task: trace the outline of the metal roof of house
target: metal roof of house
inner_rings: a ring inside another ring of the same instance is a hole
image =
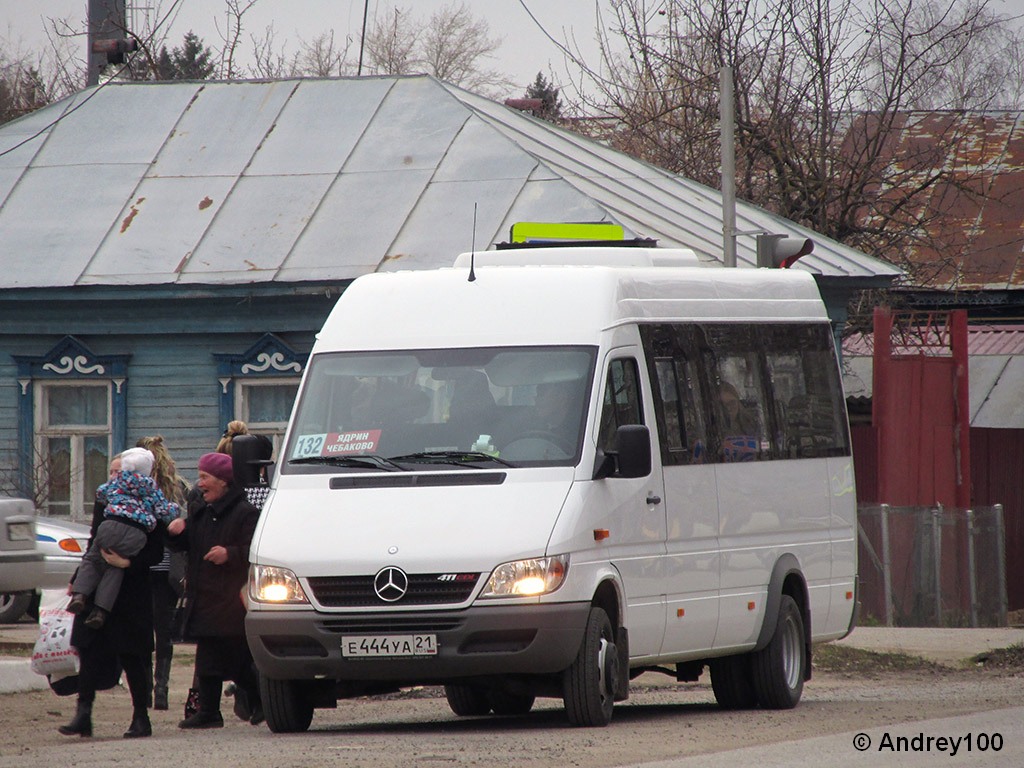
[[[897,116],[895,136],[888,142],[886,164],[900,187],[920,185],[926,190],[902,211],[909,221],[926,222],[916,245],[907,252],[906,259],[919,265],[933,287],[963,290],[1003,290],[1024,288],[1024,112],[1018,111],[951,111],[904,112]],[[938,184],[930,182],[952,168],[955,172]]]
[[[518,221],[606,221],[622,225],[629,236],[655,237],[662,247],[691,247],[702,259],[721,260],[721,208],[719,192],[665,172],[592,141],[427,76],[224,82],[107,83],[0,127],[0,283],[1,288],[276,283],[345,280],[367,272],[450,265],[457,253],[507,240],[510,225]],[[738,203],[737,228],[814,238],[816,249],[797,266],[821,275],[887,285],[900,270],[748,204]],[[736,253],[741,267],[755,264],[754,237],[740,236]]]

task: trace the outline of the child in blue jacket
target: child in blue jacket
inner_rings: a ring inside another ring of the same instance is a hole
[[[123,569],[106,564],[102,550],[112,551],[127,559],[137,555],[145,545],[149,533],[155,529],[158,522],[166,524],[180,515],[179,505],[167,500],[150,475],[154,460],[153,454],[147,449],[136,447],[121,453],[121,471],[97,489],[97,500],[106,505],[103,520],[96,530],[72,584],[72,598],[67,609],[73,613],[79,613],[85,609],[89,595],[93,598],[93,609],[84,623],[94,630],[102,627],[120,591]]]

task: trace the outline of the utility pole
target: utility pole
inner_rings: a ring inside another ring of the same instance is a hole
[[[126,8],[126,0],[88,0],[86,71],[86,87],[94,86],[98,84],[100,74],[110,61],[109,56],[123,55],[124,51],[111,51],[104,44],[117,40],[125,40],[127,27]]]
[[[735,188],[734,103],[732,69],[726,64],[720,71],[721,175],[723,242],[723,266],[736,268],[736,195]]]

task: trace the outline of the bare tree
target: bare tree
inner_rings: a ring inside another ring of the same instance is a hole
[[[915,282],[933,281],[947,270],[910,262],[907,258],[940,230],[950,196],[932,194],[942,187],[977,197],[979,169],[967,170],[936,161],[972,137],[970,124],[949,120],[931,141],[893,145],[893,139],[906,125],[909,110],[936,107],[986,108],[1015,95],[1011,66],[990,53],[993,39],[1015,40],[1004,21],[990,12],[988,0],[778,0],[613,0],[610,30],[603,39],[601,67],[591,67],[589,108],[621,121],[609,138],[617,147],[713,187],[719,187],[719,71],[725,65],[732,67],[735,86],[738,195],[824,234],[909,268]],[[959,66],[970,59],[985,63],[969,70]]]
[[[419,50],[419,58],[425,70],[439,79],[476,91],[507,84],[507,79],[496,71],[485,67],[485,61],[493,58],[493,54],[501,44],[501,39],[489,37],[489,26],[486,21],[474,18],[468,7],[461,2],[457,5],[447,5],[433,14],[421,35]]]
[[[335,32],[331,30],[316,37],[311,41],[302,43],[300,51],[295,61],[295,70],[292,74],[300,74],[304,76],[323,77],[337,76],[351,73],[353,67],[349,61],[349,56],[352,40],[346,37],[343,44],[339,45],[335,39]]]
[[[375,19],[364,41],[365,53],[368,71],[372,74],[403,75],[416,71],[418,61],[415,51],[419,43],[420,31],[417,24],[408,11],[395,8],[383,19]]]
[[[365,50],[369,71],[374,74],[406,74],[422,72],[467,89],[482,92],[492,89],[507,89],[510,85],[508,78],[485,65],[500,45],[500,38],[490,38],[488,22],[475,18],[465,3],[446,5],[436,12],[424,23],[413,17],[409,11],[396,8],[382,19],[374,21],[365,41]]]

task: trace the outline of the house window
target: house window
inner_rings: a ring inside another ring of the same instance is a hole
[[[274,456],[278,456],[281,440],[288,422],[307,356],[298,353],[277,336],[268,333],[242,354],[217,354],[221,392],[220,417],[222,426],[233,420],[245,421],[250,431],[270,438],[274,445]]]
[[[90,519],[97,486],[105,482],[111,450],[111,387],[110,383],[46,382],[35,382],[36,415],[34,457],[35,486],[41,495],[42,511],[47,515],[86,520]]]
[[[251,432],[265,435],[273,440],[275,456],[279,455],[280,442],[284,434],[297,392],[299,382],[298,378],[264,378],[266,379],[236,380],[236,418],[246,422]]]
[[[106,481],[109,458],[125,448],[127,404],[127,356],[98,356],[75,337],[67,336],[43,356],[13,356],[18,368],[19,398],[19,494],[32,501],[43,514],[85,521],[90,520],[97,486]]]

